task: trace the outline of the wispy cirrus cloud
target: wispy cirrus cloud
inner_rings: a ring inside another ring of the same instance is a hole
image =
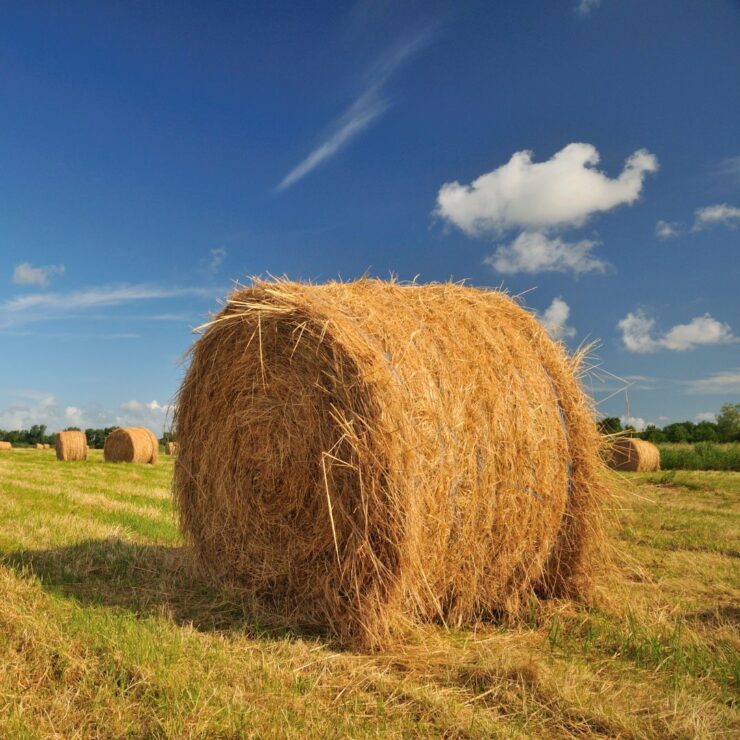
[[[101,307],[110,307],[139,302],[184,297],[211,297],[220,293],[211,289],[192,287],[166,287],[154,284],[126,284],[114,286],[98,286],[70,292],[49,292],[33,294],[26,294],[11,298],[0,304],[0,328],[28,322],[66,317],[73,313]]]
[[[284,191],[305,177],[320,165],[334,156],[351,141],[368,128],[389,109],[390,103],[385,94],[385,87],[391,75],[421,49],[430,43],[433,34],[429,28],[401,41],[381,58],[371,71],[366,88],[342,114],[330,125],[328,134],[321,143],[317,146],[283,178],[277,187],[277,191]]]
[[[717,372],[712,374],[705,378],[686,381],[682,381],[687,393],[692,394],[699,394],[737,396],[740,392],[740,367],[732,370]]]

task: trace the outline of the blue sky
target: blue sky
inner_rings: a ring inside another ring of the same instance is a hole
[[[317,280],[370,274],[428,281],[452,278],[523,294],[553,333],[572,348],[599,339],[591,380],[601,413],[661,424],[711,414],[725,401],[740,401],[740,94],[740,4],[728,1],[569,0],[561,2],[433,2],[273,3],[254,8],[248,3],[5,3],[0,37],[0,428],[145,423],[160,433],[196,326],[206,319],[233,280],[266,273]],[[631,382],[626,402],[621,383],[607,373]]]

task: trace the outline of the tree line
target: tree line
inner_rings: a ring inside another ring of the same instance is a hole
[[[638,431],[632,426],[623,426],[619,418],[615,417],[607,417],[599,422],[600,431],[605,434],[614,434],[627,431],[631,436],[655,443],[682,443],[715,442],[723,443],[740,442],[740,404],[725,403],[721,408],[715,422],[707,421],[701,421],[697,423],[690,421],[685,421],[669,424],[661,428],[655,425],[648,425],[643,431]]]
[[[38,443],[54,445],[55,439],[55,434],[47,433],[47,425],[32,425],[28,430],[14,430],[8,431],[0,429],[0,440],[10,442],[15,446],[32,446]],[[107,436],[118,427],[114,426],[100,429],[88,428],[84,430],[89,448],[94,449],[102,449]],[[166,431],[160,440],[161,445],[173,440],[173,435]],[[84,431],[77,427],[68,427],[63,431]]]

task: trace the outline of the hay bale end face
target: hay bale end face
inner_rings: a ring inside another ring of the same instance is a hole
[[[12,449],[12,443],[5,441],[0,441],[0,450],[8,450]]]
[[[234,294],[194,347],[177,405],[176,424],[181,449],[175,464],[174,493],[182,529],[205,569],[216,579],[238,584],[247,595],[296,623],[330,630],[343,643],[372,648],[382,646],[411,622],[440,618],[450,625],[462,625],[495,615],[519,615],[532,596],[578,596],[586,594],[600,540],[600,439],[589,404],[575,377],[576,366],[525,309],[504,294],[451,284],[403,285],[367,279],[355,282],[318,285],[261,282]]]
[[[609,458],[609,465],[612,469],[620,471],[643,472],[654,472],[660,470],[660,451],[655,445],[645,440],[624,437],[616,440],[612,443]]]
[[[110,433],[104,442],[104,461],[109,462],[118,462],[156,464],[158,460],[158,440],[149,429],[141,427],[130,427],[126,428],[119,428]]]
[[[88,449],[86,437],[84,433],[80,431],[64,431],[56,434],[55,443],[56,456],[59,461],[79,461],[87,459]]]
[[[173,455],[177,455],[178,451],[178,446],[177,442],[167,442],[165,445],[165,454],[172,456]]]

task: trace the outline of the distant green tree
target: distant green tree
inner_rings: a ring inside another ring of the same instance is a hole
[[[721,408],[720,412],[717,416],[717,421],[716,423],[719,441],[726,442],[740,441],[740,404],[726,403]]]
[[[117,427],[109,427],[101,429],[89,428],[85,429],[85,433],[88,445],[92,449],[103,449],[106,437]]]
[[[602,434],[615,434],[622,431],[622,426],[619,417],[607,417],[598,422],[599,429]]]
[[[719,437],[718,436],[717,425],[714,423],[706,421],[702,421],[693,428],[693,442],[717,442]]]
[[[667,441],[675,443],[686,443],[691,441],[691,434],[686,422],[681,423],[675,423],[664,427],[663,432],[665,433]]]
[[[643,439],[653,443],[658,444],[666,441],[666,435],[662,430],[655,425],[652,424],[647,426],[640,436]]]

